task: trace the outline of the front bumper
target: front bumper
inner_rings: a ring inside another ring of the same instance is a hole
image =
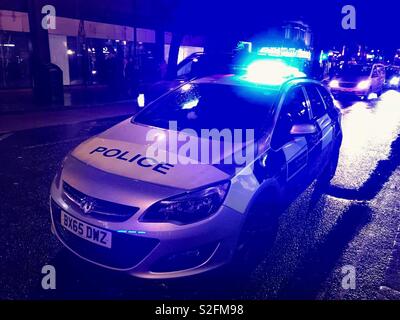
[[[360,97],[363,97],[367,95],[370,89],[362,90],[355,88],[348,88],[340,87],[338,88],[330,88],[331,92],[335,95],[352,95]]]
[[[50,206],[51,210],[52,229],[60,241],[71,251],[80,257],[95,264],[107,268],[126,272],[134,276],[145,278],[161,279],[188,276],[209,271],[229,262],[235,250],[237,242],[243,221],[243,214],[222,205],[218,212],[208,219],[189,225],[179,226],[168,223],[145,223],[137,221],[140,215],[135,215],[126,221],[122,222],[106,222],[82,215],[64,201],[61,190],[53,183],[51,190]],[[112,232],[113,244],[111,249],[101,247],[76,236],[61,225],[61,210],[86,223]],[[121,230],[135,230],[135,234],[121,233]]]

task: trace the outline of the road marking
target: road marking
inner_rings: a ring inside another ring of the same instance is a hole
[[[9,137],[15,133],[8,133],[0,135],[0,141],[7,139]]]

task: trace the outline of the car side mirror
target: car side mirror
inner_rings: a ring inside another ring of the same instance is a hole
[[[317,128],[316,125],[307,123],[305,124],[294,124],[291,129],[290,132],[291,135],[304,135],[313,134],[317,132]]]

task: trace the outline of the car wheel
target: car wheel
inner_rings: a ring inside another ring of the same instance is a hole
[[[237,248],[231,264],[231,268],[235,273],[246,274],[252,271],[269,251],[271,248],[276,238],[278,227],[278,218],[283,206],[276,192],[269,190],[262,194],[269,194],[268,199],[263,199],[260,197],[252,206],[248,213],[248,217],[243,225],[241,233],[239,237]]]
[[[339,157],[339,151],[337,151],[329,161],[328,163],[320,175],[317,179],[317,186],[321,189],[327,189],[330,185],[331,180],[332,180],[335,175],[337,169]]]

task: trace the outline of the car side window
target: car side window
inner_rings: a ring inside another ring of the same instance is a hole
[[[289,115],[294,123],[305,123],[309,121],[309,112],[305,95],[302,87],[298,86],[290,90],[287,94],[283,103],[281,111],[281,115],[285,116]]]
[[[379,76],[378,71],[376,65],[373,69],[372,73],[372,77],[375,78]]]
[[[177,72],[177,77],[182,78],[187,76],[191,73],[192,69],[193,61],[188,61],[187,63],[181,66],[180,67]]]
[[[331,95],[326,88],[322,87],[323,86],[318,86],[317,90],[318,90],[322,97],[329,112],[330,109],[334,109],[335,107],[334,101]]]
[[[321,95],[325,103],[326,109],[327,107],[327,112],[331,118],[337,120],[339,116],[338,110],[336,109],[334,101],[332,97],[332,96],[327,89],[322,86],[318,86],[317,89]]]
[[[301,86],[297,86],[289,90],[286,95],[280,111],[277,123],[275,128],[274,135],[272,141],[274,148],[277,148],[288,142],[291,138],[290,134],[293,124],[297,124],[308,123],[310,119],[308,107],[306,98],[303,90]]]
[[[319,93],[315,85],[307,85],[306,88],[307,94],[309,98],[311,106],[311,108],[314,119],[318,119],[326,114],[326,110],[325,105],[320,94]]]

